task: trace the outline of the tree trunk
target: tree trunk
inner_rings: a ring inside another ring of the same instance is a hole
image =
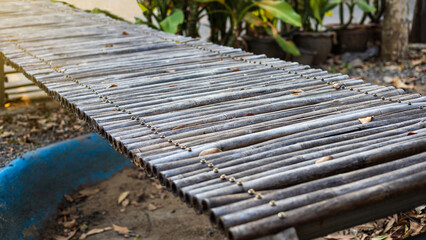
[[[386,9],[384,15],[383,26],[381,51],[382,57],[395,60],[407,57],[408,51],[409,22],[409,12],[408,1],[394,0],[386,0]]]

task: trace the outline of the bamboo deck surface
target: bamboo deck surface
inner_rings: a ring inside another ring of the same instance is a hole
[[[216,45],[196,39],[173,35],[91,14],[57,3],[41,0],[30,1],[0,0],[0,59],[23,73],[43,90],[77,115],[108,140],[112,146],[150,174],[158,177],[163,184],[199,213],[204,213],[232,239],[250,239],[284,232],[295,228],[299,239],[308,239],[426,203],[426,147],[425,112],[426,98],[418,94],[407,94],[402,90],[384,86],[375,86],[342,74],[330,74],[323,70],[250,53],[237,49]]]

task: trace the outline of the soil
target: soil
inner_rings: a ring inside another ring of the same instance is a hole
[[[170,192],[160,185],[156,179],[146,177],[145,173],[132,167],[121,171],[113,177],[98,184],[79,188],[64,198],[58,209],[58,216],[46,225],[42,232],[41,239],[66,239],[78,229],[72,239],[83,239],[82,234],[98,229],[108,229],[98,234],[86,236],[90,240],[113,239],[123,239],[127,237],[134,239],[154,240],[169,239],[209,239],[213,240],[226,239],[222,233],[211,227],[207,217],[195,214],[193,210],[172,196]],[[129,229],[129,233],[114,231],[114,225]],[[122,202],[118,203],[119,196],[126,196]],[[68,229],[63,226],[70,226]]]
[[[47,100],[42,102],[34,102],[30,103],[22,101],[13,103],[7,103],[8,107],[5,111],[0,110],[0,157],[0,168],[12,160],[19,157],[25,152],[60,141],[76,137],[90,132],[88,125],[83,121],[80,120],[70,112],[63,108],[57,103],[51,100]]]

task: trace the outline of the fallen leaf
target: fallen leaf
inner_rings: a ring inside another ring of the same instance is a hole
[[[97,193],[101,190],[97,189],[84,189],[80,191],[79,190],[79,194],[85,196],[89,196]]]
[[[172,131],[175,130],[181,129],[187,127],[184,125],[180,125],[182,126],[175,127],[171,129]]]
[[[420,233],[423,227],[422,225],[416,222],[411,220],[410,223],[410,228],[412,235],[416,235]]]
[[[177,87],[179,85],[171,85],[168,87]]]
[[[414,66],[419,65],[423,63],[423,59],[419,59],[417,60],[413,60],[409,63],[412,63],[410,64]]]
[[[64,196],[67,201],[69,202],[73,202],[74,200],[70,195],[66,194]]]
[[[167,70],[163,71],[163,73],[173,73],[177,71],[175,70]]]
[[[252,116],[256,114],[253,113],[249,113],[245,114],[245,116]]]
[[[368,116],[370,117],[361,118],[357,119],[359,120],[361,124],[364,124],[372,121],[373,117],[374,116]]]
[[[150,203],[148,206],[148,210],[153,211],[157,209],[158,207],[153,204]]]
[[[328,161],[334,159],[332,156],[325,156],[321,158],[314,163],[316,164]]]
[[[108,88],[119,87],[115,84],[113,84],[107,87]]]
[[[163,189],[163,186],[160,184],[154,182],[153,184],[152,182],[152,187],[153,185],[156,189],[160,190]]]
[[[112,224],[113,230],[117,232],[128,233],[132,232],[126,227],[119,226],[114,224]]]
[[[413,131],[409,132],[408,131],[407,136],[418,134],[416,133],[418,132]]]
[[[382,240],[387,238],[387,236],[385,235],[381,235],[383,236],[377,236],[371,239],[372,240]]]
[[[126,200],[122,201],[122,203],[121,203],[123,207],[124,207],[128,206],[130,202],[129,199],[124,199]]]
[[[411,84],[409,85],[405,84],[399,77],[396,77],[392,79],[392,84],[397,88],[405,89],[406,90],[415,88],[413,87],[415,86]]]
[[[122,35],[128,35],[128,33],[124,31],[123,30]]]
[[[211,148],[209,149],[204,150],[199,154],[199,158],[201,156],[203,156],[216,153],[218,152],[222,152],[220,149],[216,148]]]
[[[62,223],[64,224],[62,225],[66,228],[70,228],[74,227],[77,223],[75,219],[72,220],[67,222]]]
[[[101,233],[105,231],[105,229],[101,228],[97,229],[93,229],[87,232],[88,233],[83,233],[80,237],[79,239],[86,239],[88,236]]]
[[[14,135],[13,134],[12,132],[5,131],[7,132],[3,132],[0,136],[2,138],[8,138]]]
[[[240,69],[233,69],[232,72],[236,72],[241,71]]]
[[[122,193],[121,193],[119,197],[118,198],[118,204],[120,204],[126,199],[130,192],[131,191],[126,191]]]
[[[353,239],[356,237],[353,235],[328,235],[324,238],[327,239],[334,239],[338,240],[349,239]]]
[[[115,45],[111,44],[109,44],[105,45],[106,48],[113,47]]]
[[[293,90],[293,93],[300,93],[305,92],[301,89],[297,89]]]
[[[387,224],[383,232],[385,233],[389,231],[393,226],[394,222],[395,224],[395,219],[392,217]]]
[[[392,70],[390,71],[395,70],[400,71],[404,68],[402,67],[401,69],[401,65],[393,65],[385,67],[387,70]]]

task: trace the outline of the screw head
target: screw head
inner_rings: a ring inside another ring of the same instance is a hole
[[[285,213],[284,212],[280,212],[279,211],[278,216],[280,219],[284,219],[285,217]]]
[[[235,182],[236,181],[235,177],[230,177],[229,180],[231,182]]]
[[[222,174],[220,177],[221,180],[226,180],[226,178],[227,178],[225,174]]]
[[[243,184],[243,183],[240,179],[238,182],[237,180],[237,185],[242,186]]]
[[[215,167],[214,166],[214,164],[212,163],[208,163],[208,167],[211,168]]]
[[[276,206],[276,202],[273,200],[272,199],[269,203],[270,206]]]
[[[255,190],[253,189],[249,189],[248,192],[249,195],[254,195],[255,194]]]
[[[261,199],[264,197],[259,193],[254,197],[257,199]]]
[[[189,147],[186,149],[190,152],[193,150],[191,149],[193,148]]]
[[[165,135],[161,135],[160,138],[165,138]]]
[[[205,159],[201,159],[200,162],[201,164],[205,164],[206,162],[206,160]]]

